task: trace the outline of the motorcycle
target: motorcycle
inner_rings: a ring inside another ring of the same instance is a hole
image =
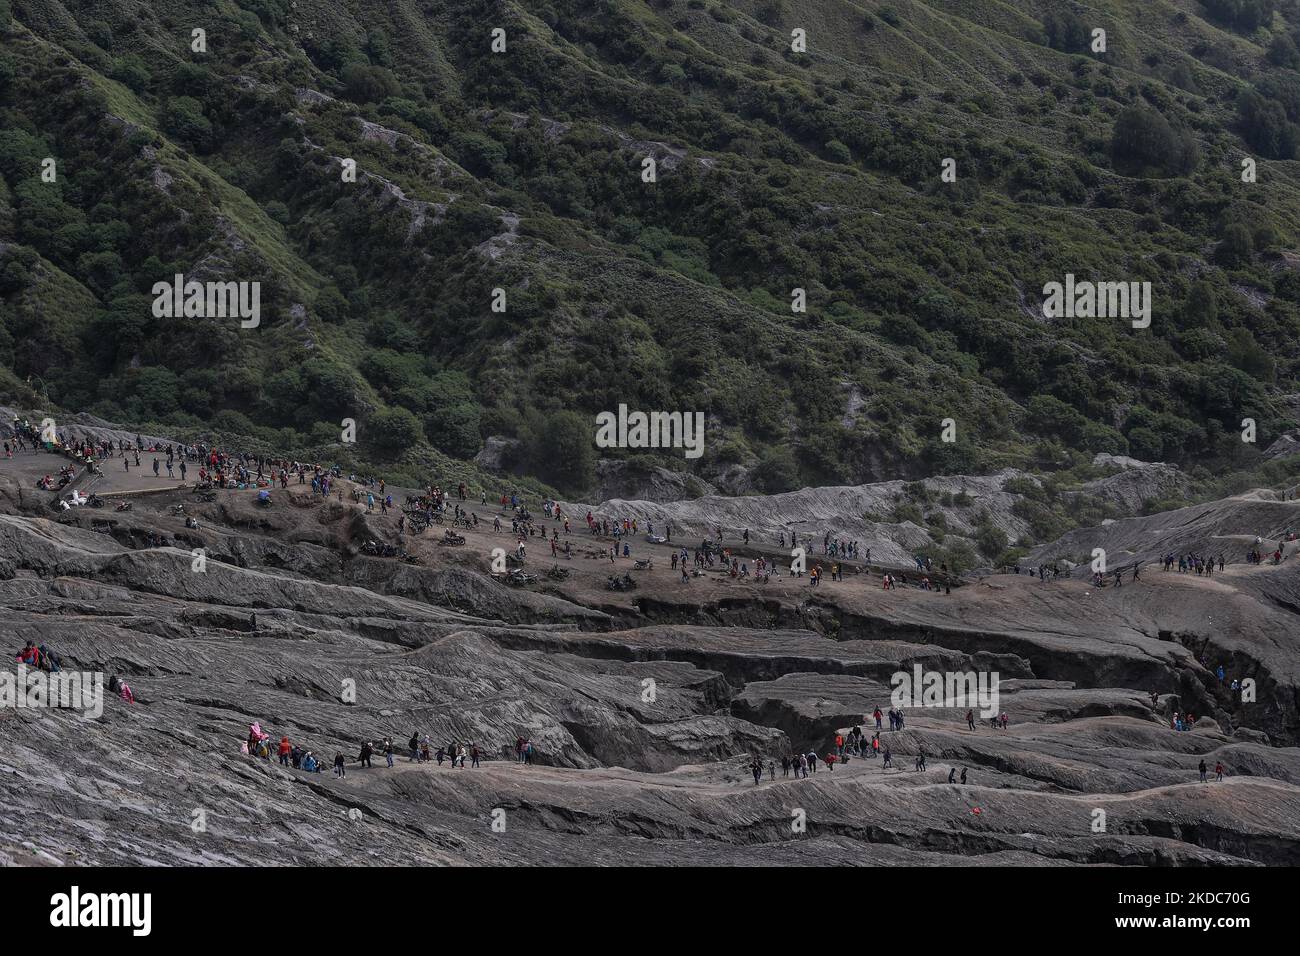
[[[131,510],[132,506],[131,502],[125,501],[121,501],[116,504],[114,511],[119,512],[127,512]]]

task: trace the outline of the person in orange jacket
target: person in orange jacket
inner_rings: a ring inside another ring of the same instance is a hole
[[[282,765],[288,766],[289,762],[289,756],[292,749],[288,736],[282,736],[278,749],[279,761]]]
[[[835,736],[836,754],[842,754],[843,750],[843,737],[840,733]]]

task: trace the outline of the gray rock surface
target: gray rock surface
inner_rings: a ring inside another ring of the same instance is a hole
[[[1114,456],[1102,453],[1094,457],[1093,465],[1120,469],[1108,476],[1085,483],[1081,489],[1082,493],[1098,498],[1126,514],[1136,514],[1147,501],[1161,501],[1184,494],[1190,485],[1188,478],[1176,466],[1164,463],[1148,463],[1124,456]]]
[[[898,505],[915,504],[924,515],[942,514],[952,535],[960,538],[974,534],[978,516],[984,514],[1013,541],[1027,534],[1030,525],[1011,510],[1020,496],[1002,489],[1010,478],[1032,479],[1023,472],[1009,468],[991,476],[930,478],[922,482],[930,501],[914,502],[907,481],[889,481],[862,485],[807,488],[783,494],[736,497],[710,495],[677,502],[619,499],[603,500],[597,505],[575,503],[566,507],[570,512],[585,516],[588,510],[601,517],[636,517],[640,526],[670,524],[680,540],[697,542],[705,536],[712,538],[720,526],[729,538],[749,529],[752,540],[776,546],[780,532],[797,534],[802,545],[810,541],[819,547],[826,532],[844,540],[858,540],[864,550],[871,547],[873,562],[900,565],[911,564],[911,556],[933,545],[930,533],[910,519],[892,520]],[[969,495],[967,504],[943,505],[943,495]]]
[[[1246,566],[1243,542],[1294,524],[1300,504],[1243,497],[1072,533],[1040,552],[1080,554],[1097,545],[1136,560],[1172,547],[1224,546],[1231,565],[1211,580],[1147,568],[1138,584],[1097,590],[1085,580],[996,575],[956,582],[950,593],[881,589],[878,576],[850,562],[844,579],[817,588],[784,575],[762,585],[710,570],[684,584],[668,565],[668,548],[636,540],[632,556],[654,558],[650,572],[607,558],[608,542],[572,534],[569,560],[530,540],[527,564],[539,581],[510,589],[491,575],[491,550],[514,542],[489,531],[492,515],[457,548],[435,544],[440,529],[404,539],[419,565],[359,555],[361,539],[396,540],[395,520],[339,501],[322,504],[293,486],[268,510],[254,508],[251,492],[221,491],[211,503],[167,486],[137,498],[131,513],[86,509],[57,513],[24,493],[18,466],[0,462],[0,613],[11,653],[29,639],[57,649],[67,671],[123,676],[137,701],[108,698],[98,718],[63,709],[0,707],[0,863],[161,864],[601,864],[1250,865],[1300,862],[1299,582],[1294,565]],[[895,767],[859,757],[801,780],[781,775],[780,757],[799,749],[827,753],[835,735],[890,707],[891,677],[919,666],[927,671],[996,673],[1008,728],[967,727],[963,707],[908,707],[905,730],[882,733]],[[842,521],[865,537],[874,526],[857,515],[891,501],[889,489],[812,489],[777,497],[605,505],[649,517],[759,529]],[[348,776],[314,775],[239,753],[252,721],[331,760],[344,752]],[[404,746],[412,731],[482,749],[480,768],[408,762]],[[999,479],[932,482],[971,494],[997,514],[1005,502]],[[358,767],[358,746],[389,736],[398,748],[397,766]],[[1256,700],[1243,702],[1211,673],[1218,664],[1255,682]],[[636,577],[635,592],[608,592],[602,585],[611,570]],[[773,763],[776,777],[755,784],[747,769],[754,753]],[[1225,781],[1198,782],[1198,761],[1225,764]],[[514,761],[519,736],[537,747],[533,766]],[[1169,729],[1173,710],[1197,714],[1192,731]],[[174,504],[199,517],[201,530],[186,529]],[[951,769],[968,772],[967,785],[946,783]],[[791,830],[796,810],[807,816],[806,833]]]

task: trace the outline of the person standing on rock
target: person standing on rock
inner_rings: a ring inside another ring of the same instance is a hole
[[[394,750],[391,738],[385,738],[383,745],[383,751],[388,768],[393,768],[394,764]]]
[[[477,769],[480,765],[480,751],[476,744],[471,744],[471,766]]]
[[[1221,761],[1216,761],[1215,770],[1217,783],[1223,781],[1224,768]]]
[[[757,758],[754,758],[750,765],[750,769],[753,776],[755,785],[760,784],[763,769],[761,761]]]
[[[367,741],[362,744],[358,759],[361,766],[367,768],[371,768],[371,757],[373,753],[373,749],[371,743]]]
[[[1202,759],[1199,764],[1199,772],[1200,782],[1207,782],[1207,763]]]
[[[808,775],[808,763],[806,755],[800,754],[798,758],[796,777],[806,778]]]
[[[278,747],[278,751],[279,763],[284,766],[289,766],[289,756],[292,749],[288,736],[283,736]]]
[[[336,756],[334,762],[334,772],[336,777],[341,778],[345,777],[345,762],[343,754],[340,752],[336,752]]]
[[[769,776],[770,780],[774,782],[775,778],[775,765],[773,760],[769,759],[768,766]]]
[[[789,756],[783,754],[782,761],[783,777],[788,777],[789,775],[791,760]]]
[[[884,748],[884,752],[882,770],[891,769],[892,767],[892,754],[887,744]]]
[[[968,709],[966,720],[969,730],[973,731],[976,729],[973,709]]]

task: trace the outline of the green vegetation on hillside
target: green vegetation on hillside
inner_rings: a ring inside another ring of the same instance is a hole
[[[1123,3],[771,0],[476,0],[139,2],[135,0],[0,0],[0,366],[0,399],[35,401],[25,379],[39,375],[55,404],[137,425],[238,436],[290,449],[330,449],[344,417],[358,420],[358,458],[396,474],[475,456],[489,435],[511,437],[510,466],[573,493],[593,483],[593,415],[619,406],[707,413],[706,456],[691,464],[667,451],[658,460],[714,480],[740,465],[759,489],[1001,468],[1074,469],[1100,451],[1178,462],[1200,476],[1254,467],[1259,451],[1240,442],[1242,418],[1256,419],[1260,449],[1293,424],[1283,400],[1300,368],[1300,187],[1295,164],[1300,118],[1300,0]],[[1118,318],[1043,319],[1041,288],[1066,276],[1153,284],[1153,323],[1143,331]],[[174,276],[261,282],[261,324],[153,317],[151,288]],[[644,156],[657,158],[658,182],[641,180]],[[957,422],[956,444],[939,440],[944,418]],[[957,182],[940,181],[943,159],[956,160]],[[807,52],[791,52],[792,30],[806,30]],[[791,312],[793,289],[806,290],[807,312]],[[1246,158],[1257,161],[1258,182],[1242,182]],[[495,27],[505,29],[507,51],[491,51]],[[205,30],[206,52],[191,50],[193,29]],[[57,181],[42,180],[44,158],[56,160]],[[492,311],[493,289],[505,290],[506,312]],[[356,182],[344,181],[342,159],[356,160]],[[1106,52],[1093,52],[1094,29],[1106,30]]]

